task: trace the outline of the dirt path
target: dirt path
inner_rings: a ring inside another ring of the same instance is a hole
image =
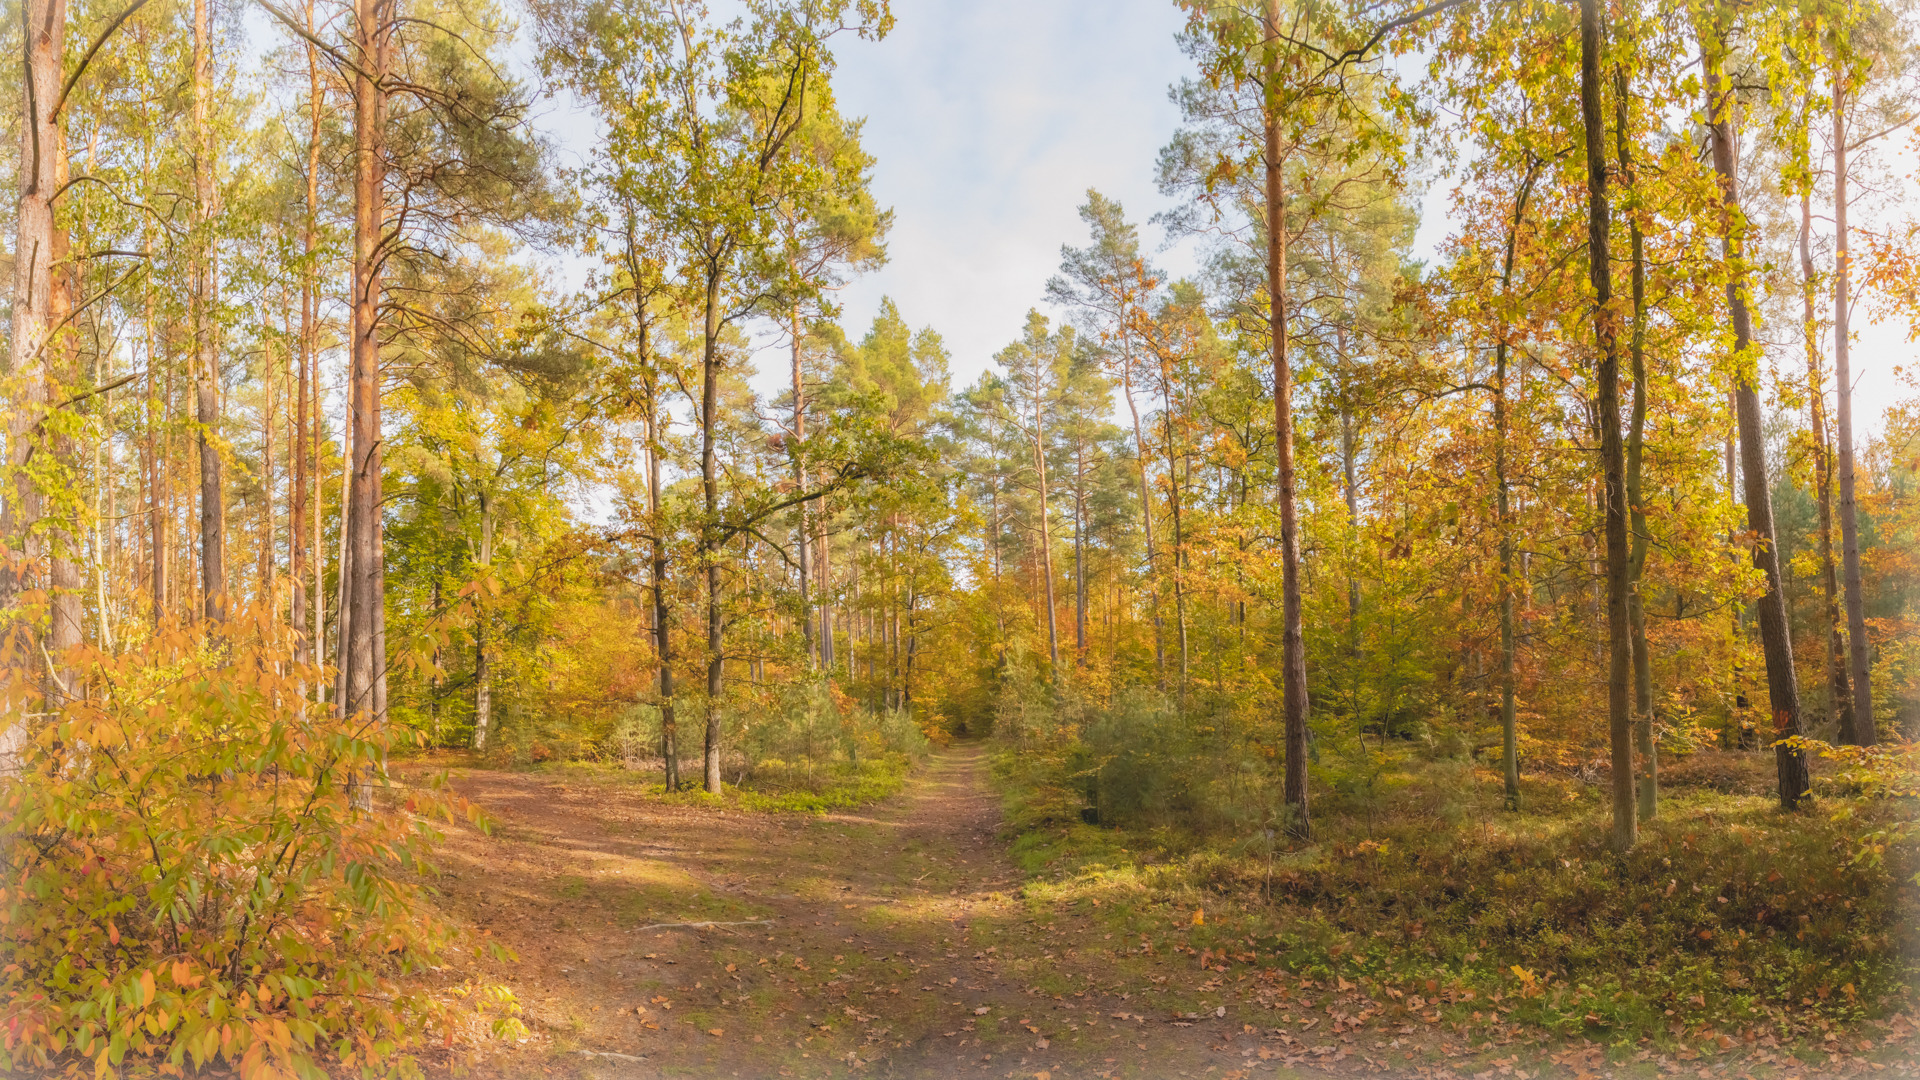
[[[1420,1020],[1418,999],[1377,1003],[1343,980],[1322,984],[1262,967],[1253,954],[1203,955],[1184,945],[1184,914],[1145,906],[1121,919],[1109,905],[1029,898],[998,834],[1000,819],[983,749],[964,746],[936,756],[898,796],[860,812],[818,816],[671,805],[615,781],[474,770],[456,774],[455,785],[498,820],[493,837],[459,829],[444,850],[446,904],[485,935],[517,952],[517,962],[487,962],[486,979],[512,988],[532,1035],[482,1066],[481,1075],[515,1078],[790,1077],[1211,1077],[1222,1080],[1364,1074],[1413,1077],[1586,1077],[1608,1072],[1594,1043],[1529,1048],[1523,1032],[1478,1037]],[[1659,1058],[1622,1075],[1658,1075]]]
[[[997,837],[999,814],[982,749],[960,747],[936,757],[898,796],[865,811],[812,817],[671,806],[600,782],[570,783],[523,773],[468,771],[455,784],[497,819],[493,837],[460,830],[444,849],[446,903],[486,935],[516,952],[517,962],[492,964],[489,976],[515,991],[534,1036],[486,1066],[495,1075],[825,1077],[1233,1076],[1253,1065],[1272,1077],[1287,1045],[1252,1031],[1222,994],[1219,1017],[1150,975],[1134,986],[1113,935],[1082,914],[1038,909],[1020,897],[1021,878]],[[662,923],[741,924],[654,927]]]

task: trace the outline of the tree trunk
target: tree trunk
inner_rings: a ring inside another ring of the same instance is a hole
[[[1168,503],[1172,533],[1171,559],[1176,619],[1176,635],[1180,659],[1178,692],[1181,709],[1185,705],[1190,669],[1190,653],[1187,629],[1186,599],[1184,590],[1185,546],[1178,461],[1172,428],[1173,407],[1171,386],[1163,380],[1163,432],[1167,465]]]
[[[213,309],[215,303],[214,246],[214,143],[208,114],[211,92],[211,33],[209,0],[194,0],[192,61],[194,149],[193,177],[195,201],[191,305],[194,342],[200,485],[200,547],[204,612],[207,619],[224,619],[226,580],[222,465],[216,441],[220,422],[218,344]]]
[[[1624,454],[1620,428],[1619,363],[1609,264],[1610,213],[1599,67],[1602,38],[1600,0],[1581,0],[1581,98],[1588,182],[1588,235],[1590,280],[1595,296],[1594,326],[1599,355],[1597,367],[1597,415],[1601,445],[1609,654],[1608,675],[1608,712],[1613,794],[1612,848],[1623,853],[1637,842],[1637,831],[1631,721],[1631,688],[1632,644],[1629,614],[1629,578]]]
[[[1132,421],[1137,455],[1137,476],[1141,499],[1143,534],[1149,584],[1148,592],[1154,641],[1154,650],[1158,688],[1165,689],[1165,658],[1163,624],[1159,606],[1158,562],[1152,523],[1152,504],[1147,473],[1147,452],[1142,427],[1131,384],[1132,365],[1130,353],[1123,361],[1123,391]]]
[[[1047,464],[1045,457],[1044,400],[1040,352],[1036,349],[1033,353],[1033,413],[1034,427],[1033,450],[1039,485],[1040,567],[1045,584],[1041,591],[1046,610],[1046,621],[1051,679],[1057,682],[1060,678],[1054,576],[1051,547]]]
[[[1509,329],[1503,319],[1495,349],[1496,372],[1494,408],[1495,434],[1495,467],[1500,569],[1501,691],[1502,758],[1506,809],[1518,812],[1521,800],[1517,743],[1516,606],[1513,523],[1509,473],[1509,439],[1511,423],[1509,399]],[[1512,227],[1507,239],[1501,284],[1502,300],[1509,298],[1518,238],[1532,189],[1538,174],[1538,165],[1532,162],[1517,193]],[[1354,513],[1350,494],[1349,513]]]
[[[707,593],[707,693],[704,756],[704,790],[718,795],[722,790],[720,751],[721,711],[724,689],[724,638],[718,522],[719,502],[716,446],[717,398],[719,366],[718,338],[721,330],[719,303],[720,269],[711,263],[706,276],[700,420],[702,441],[701,472],[705,517],[702,526],[702,557]]]
[[[819,551],[817,580],[821,599],[819,605],[819,651],[822,671],[831,674],[835,661],[834,628],[831,595],[831,557],[828,532],[828,516],[824,498],[817,519],[817,540]],[[849,678],[852,676],[852,643],[850,638],[849,647]]]
[[[1074,540],[1076,666],[1084,666],[1087,658],[1088,638],[1087,616],[1088,594],[1086,575],[1085,508],[1086,478],[1085,439],[1075,439]]]
[[[317,266],[319,198],[319,158],[321,146],[322,92],[316,47],[310,41],[305,44],[308,70],[309,116],[301,279],[301,323],[297,355],[299,364],[295,424],[290,444],[293,472],[289,525],[290,620],[295,632],[296,661],[309,662],[318,639],[307,634],[308,608],[306,581],[308,490],[311,476],[318,487],[317,435],[309,436],[309,424],[318,422],[318,410],[309,418],[309,399],[318,393],[317,360],[319,288]],[[308,33],[317,33],[313,0],[304,9]],[[312,549],[316,564],[321,562],[317,528]],[[317,497],[312,508],[316,527],[320,516]],[[320,592],[317,576],[313,593],[317,604]],[[309,469],[310,449],[316,454]]]
[[[381,266],[386,219],[384,198],[386,101],[384,84],[390,44],[389,0],[355,0],[354,145],[354,236],[350,402],[352,497],[347,508],[349,591],[347,595],[344,693],[339,705],[341,715],[382,723],[379,688],[385,664],[379,649],[383,635],[384,580],[381,548],[382,472],[379,306],[382,291]]]
[[[816,655],[810,593],[809,525],[808,504],[803,501],[796,505],[796,560],[803,650],[809,670],[816,670]],[[796,307],[789,314],[789,327],[791,343],[792,437],[796,441],[793,456],[796,490],[806,491],[807,471],[799,446],[806,438],[806,418],[799,317]]]
[[[479,598],[475,618],[475,715],[473,745],[476,750],[486,750],[491,735],[493,658],[491,647],[491,612],[483,593]],[[478,571],[483,574],[490,573],[495,531],[491,500],[483,490],[478,497],[480,513],[480,538],[477,556]]]
[[[1703,41],[1714,168],[1719,178],[1725,212],[1722,222],[1723,253],[1728,265],[1727,295],[1735,339],[1734,400],[1739,431],[1739,455],[1749,531],[1756,540],[1751,558],[1766,580],[1766,591],[1758,603],[1776,751],[1780,804],[1784,810],[1799,807],[1809,794],[1808,766],[1803,752],[1782,741],[1804,734],[1767,475],[1762,414],[1758,393],[1757,354],[1752,348],[1751,320],[1746,298],[1747,278],[1733,137],[1737,128],[1732,91],[1720,69],[1724,46],[1720,41]]]
[[[1810,419],[1815,445],[1815,484],[1819,513],[1821,580],[1829,640],[1828,664],[1830,708],[1838,728],[1837,739],[1844,744],[1857,742],[1846,642],[1841,613],[1837,570],[1833,547],[1833,463],[1824,403],[1824,377],[1821,367],[1816,308],[1816,276],[1811,251],[1811,193],[1803,190],[1800,197],[1801,227],[1798,240],[1802,274],[1804,343],[1807,357]]]
[[[1871,646],[1866,633],[1857,521],[1856,481],[1852,421],[1852,380],[1849,335],[1848,167],[1846,141],[1846,80],[1837,64],[1833,76],[1834,212],[1836,234],[1834,289],[1834,339],[1840,515],[1843,549],[1842,556],[1852,689],[1853,736],[1859,745],[1874,746],[1877,736],[1871,689]]]
[[[167,406],[158,396],[156,334],[157,318],[153,302],[153,288],[150,282],[145,296],[146,376],[146,400],[143,456],[146,475],[149,548],[148,583],[153,622],[156,626],[165,618],[169,605],[168,543],[169,517],[165,512],[164,487],[166,472],[161,462],[156,432]],[[147,256],[152,257],[152,243],[150,235],[146,242]]]
[[[52,200],[62,182],[64,149],[60,125],[50,111],[62,88],[67,6],[65,0],[23,0],[24,57],[25,64],[12,306],[12,321],[8,373],[16,381],[8,431],[8,456],[14,487],[5,503],[4,539],[16,564],[0,571],[0,595],[10,607],[21,592],[45,586],[40,562],[48,553],[40,524],[47,510],[42,486],[28,466],[44,439],[52,355],[60,346],[52,339],[65,312],[64,277],[54,270],[64,253],[65,240],[54,219]],[[23,718],[40,710],[30,689],[15,706],[13,722],[0,731],[0,774],[17,771],[30,733]],[[6,676],[31,686],[42,683],[31,658]],[[45,627],[26,626],[25,649],[33,649]]]
[[[1640,765],[1638,781],[1638,814],[1641,821],[1653,820],[1658,810],[1658,769],[1652,698],[1651,656],[1648,649],[1642,584],[1649,545],[1642,492],[1644,436],[1650,394],[1645,359],[1646,325],[1645,250],[1638,209],[1637,177],[1631,153],[1630,82],[1624,68],[1616,67],[1616,139],[1620,169],[1627,190],[1631,269],[1632,328],[1630,350],[1633,399],[1625,456],[1625,496],[1629,513],[1628,606],[1633,672],[1633,717],[1634,741]]]
[[[649,374],[645,406],[647,411],[647,502],[650,519],[650,581],[654,611],[653,624],[662,725],[663,782],[667,791],[677,791],[681,786],[675,700],[675,686],[667,593],[667,562],[664,521],[661,510],[661,467],[658,405],[655,399],[656,385]]]
[[[1299,546],[1293,437],[1292,379],[1288,354],[1287,225],[1278,103],[1270,97],[1264,115],[1264,155],[1268,285],[1269,289],[1277,464],[1280,509],[1283,610],[1282,671],[1285,756],[1284,799],[1289,811],[1288,832],[1303,841],[1311,836],[1307,772],[1308,738],[1307,727],[1308,703],[1299,573]],[[1279,0],[1266,0],[1269,86],[1278,86],[1281,76],[1277,39],[1281,33]]]

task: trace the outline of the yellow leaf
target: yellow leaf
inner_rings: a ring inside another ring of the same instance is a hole
[[[720,1028],[708,1029],[708,1035],[715,1037],[719,1037],[723,1035],[723,1029]]]
[[[1196,926],[1203,926],[1205,922],[1203,909],[1196,909],[1191,920],[1191,925]]]
[[[155,994],[155,980],[151,970],[140,973],[139,986],[140,991],[139,1004],[145,1006],[153,1001]]]

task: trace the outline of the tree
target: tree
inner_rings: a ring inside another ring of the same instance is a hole
[[[1079,250],[1063,244],[1061,274],[1048,281],[1048,298],[1054,303],[1080,311],[1098,335],[1110,368],[1118,377],[1132,424],[1147,572],[1151,584],[1150,595],[1156,669],[1163,686],[1165,678],[1165,649],[1159,603],[1160,572],[1153,532],[1153,503],[1148,476],[1149,454],[1133,389],[1139,358],[1134,333],[1141,312],[1159,283],[1158,275],[1142,260],[1136,228],[1126,221],[1121,205],[1090,188],[1078,214],[1090,227],[1093,243]]]
[[[1730,12],[1718,4],[1708,9],[1699,28],[1706,75],[1706,114],[1722,211],[1719,226],[1726,276],[1725,289],[1733,335],[1733,396],[1739,431],[1739,456],[1754,567],[1762,576],[1766,590],[1758,602],[1776,749],[1779,799],[1782,809],[1797,809],[1810,793],[1805,752],[1788,741],[1804,733],[1782,582],[1768,477],[1749,307],[1745,241],[1733,139],[1737,127],[1736,96],[1724,72]]]
[[[1608,678],[1608,727],[1611,745],[1613,804],[1613,850],[1624,852],[1638,842],[1632,743],[1632,642],[1629,611],[1626,468],[1620,425],[1619,360],[1609,261],[1611,220],[1600,70],[1603,32],[1598,0],[1582,0],[1580,26],[1581,48],[1580,98],[1585,140],[1589,201],[1588,263],[1594,295],[1593,326],[1599,352],[1595,378],[1604,490],[1609,671]]]

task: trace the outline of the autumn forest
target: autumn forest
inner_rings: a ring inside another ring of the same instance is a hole
[[[864,0],[17,0],[0,79],[13,191],[0,514],[0,1072],[24,1076],[381,1076],[1584,1077],[1912,1075],[1920,1058],[1920,376],[1908,338],[1920,330],[1920,10],[1905,0],[1179,0],[1174,126],[1140,167],[1163,202],[1131,209],[1092,173],[1050,274],[989,356],[895,299],[856,321],[846,291],[901,249],[865,123],[835,96],[838,58],[884,49],[919,8]],[[593,133],[585,152],[560,152],[552,102]]]

